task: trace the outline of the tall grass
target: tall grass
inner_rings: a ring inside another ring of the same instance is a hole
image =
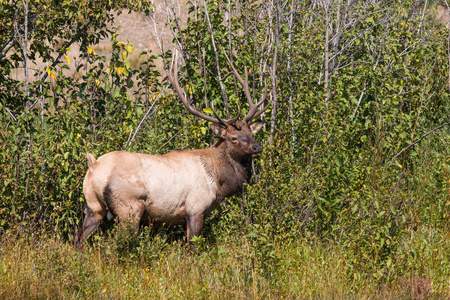
[[[263,258],[260,253],[261,247],[255,245],[250,237],[237,235],[223,236],[214,242],[204,242],[198,254],[189,254],[184,244],[178,240],[168,242],[164,233],[146,233],[137,235],[122,228],[114,228],[109,236],[97,236],[84,251],[78,251],[69,244],[52,236],[35,236],[31,238],[29,234],[4,234],[1,238],[0,275],[0,299],[34,299],[38,298],[67,299],[268,299],[439,299],[450,297],[448,252],[450,254],[450,243],[447,233],[435,232],[431,235],[425,230],[419,230],[402,240],[405,248],[417,249],[415,253],[408,256],[398,255],[395,263],[403,275],[392,282],[381,282],[360,269],[354,268],[355,257],[348,248],[333,243],[325,245],[308,238],[302,238],[295,242],[287,243],[273,242],[274,259]]]

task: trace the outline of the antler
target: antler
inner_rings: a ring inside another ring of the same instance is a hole
[[[228,62],[231,67],[232,71],[225,75],[222,79],[223,80],[229,76],[234,75],[242,85],[249,105],[249,110],[247,114],[244,118],[243,121],[247,123],[254,118],[258,117],[260,115],[270,106],[272,101],[270,100],[267,105],[257,112],[257,108],[264,103],[267,96],[267,87],[265,84],[265,92],[261,96],[260,101],[255,104],[250,94],[248,82],[248,74],[247,67],[244,67],[245,76],[245,80],[241,77],[235,68],[233,64],[225,52],[224,53],[226,58]]]
[[[179,84],[178,79],[178,69],[177,65],[178,51],[175,51],[175,53],[173,56],[169,71],[167,74],[168,79],[172,85],[176,93],[180,99],[183,104],[191,114],[207,121],[215,123],[224,125],[226,127],[234,123],[238,120],[241,111],[239,111],[237,116],[229,120],[224,120],[218,117],[212,106],[212,110],[216,118],[206,115],[198,111],[191,106],[188,100],[185,96]]]

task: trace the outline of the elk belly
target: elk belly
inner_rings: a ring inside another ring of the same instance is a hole
[[[161,208],[154,205],[154,203],[148,203],[146,206],[146,210],[148,218],[148,222],[151,223],[160,225],[164,224],[169,225],[182,225],[186,224],[186,209],[184,205],[180,207],[173,209],[168,210],[168,208]]]

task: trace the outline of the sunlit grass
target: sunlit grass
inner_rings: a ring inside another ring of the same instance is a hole
[[[331,244],[327,246],[304,239],[297,242],[275,244],[275,257],[262,257],[257,245],[245,237],[225,237],[211,244],[206,243],[198,254],[189,254],[182,241],[165,242],[161,233],[142,237],[140,246],[127,252],[118,253],[118,241],[114,236],[98,238],[82,251],[75,250],[70,244],[51,237],[28,238],[24,235],[4,235],[1,239],[0,282],[0,299],[52,298],[77,299],[132,299],[136,298],[157,299],[321,299],[423,299],[430,298],[441,299],[449,296],[449,267],[448,256],[450,244],[444,235],[437,235],[430,243],[429,250],[423,247],[423,236],[411,238],[409,247],[416,247],[421,253],[415,257],[397,257],[398,267],[405,269],[391,282],[381,282],[363,271],[352,268],[352,254],[344,248]],[[142,248],[143,244],[152,249],[160,249],[153,255]]]

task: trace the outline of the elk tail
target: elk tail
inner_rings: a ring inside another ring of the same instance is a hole
[[[88,163],[90,173],[94,171],[94,167],[97,162],[97,161],[93,154],[89,153],[88,152],[86,156]]]

